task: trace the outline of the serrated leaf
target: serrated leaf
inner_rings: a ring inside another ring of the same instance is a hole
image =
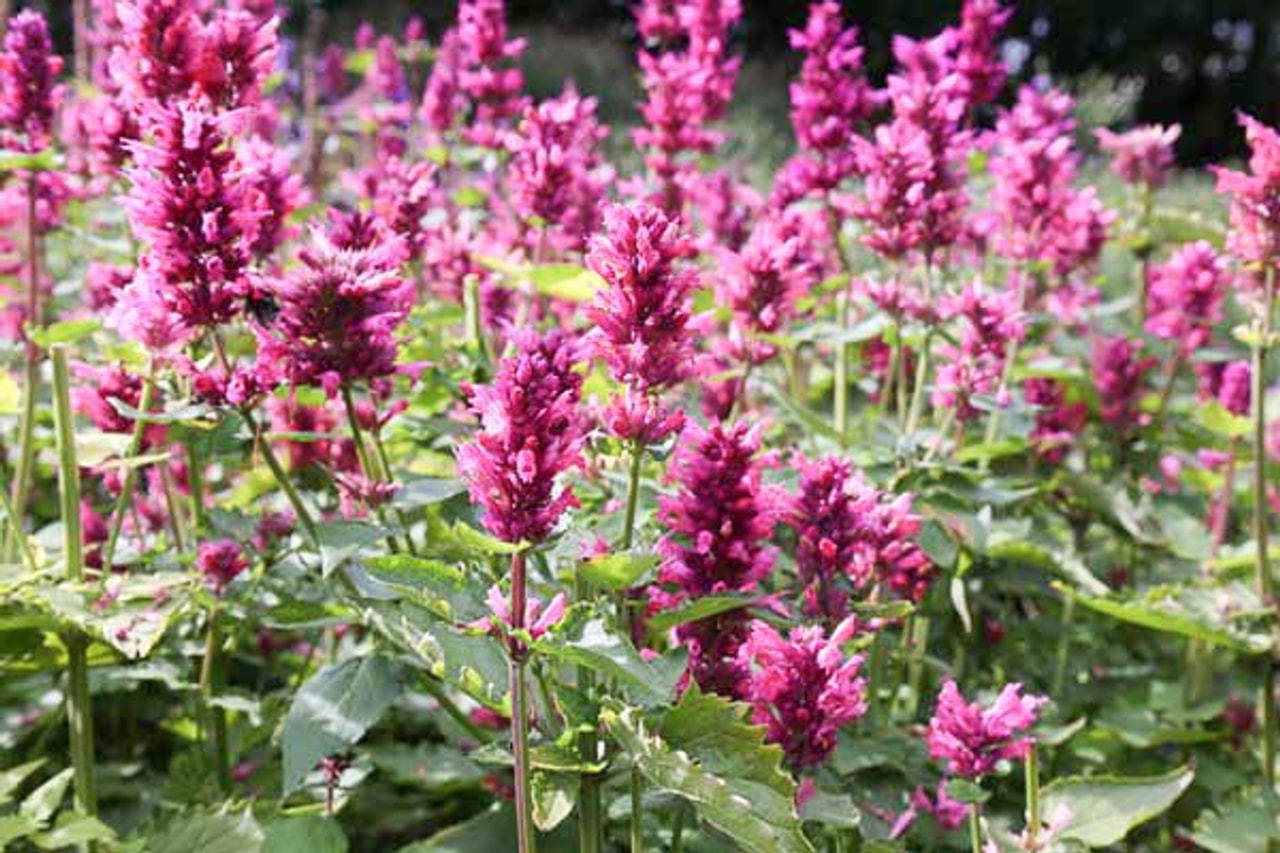
[[[662,634],[677,626],[748,606],[757,599],[743,595],[708,595],[686,603],[676,608],[655,614],[648,619],[646,625],[649,631],[655,634]]]
[[[981,804],[990,799],[991,793],[980,786],[966,779],[956,778],[946,782],[945,789],[948,796],[956,801],[966,804]]]
[[[361,738],[368,729],[377,722],[400,694],[401,686],[396,669],[386,657],[373,654],[326,667],[306,682],[295,696],[284,722],[281,736],[284,768],[283,787],[286,792],[295,790],[320,760],[345,748]]]
[[[23,814],[0,815],[0,850],[9,849],[9,843],[28,836],[40,830],[39,824]]]
[[[412,597],[414,601],[444,620],[454,622],[468,622],[482,618],[490,613],[484,597],[486,590],[470,582],[476,575],[468,575],[457,569],[440,561],[401,554],[373,557],[363,561],[368,572],[376,580]]]
[[[781,793],[773,787],[755,780],[726,777],[712,770],[713,762],[727,757],[721,749],[715,749],[710,763],[701,755],[687,751],[651,732],[639,709],[627,708],[619,712],[607,709],[601,713],[601,722],[652,786],[678,795],[693,805],[700,818],[752,853],[813,853],[813,847],[804,835],[794,805],[794,784],[788,793]],[[735,762],[755,763],[752,756],[740,756]],[[756,749],[762,749],[762,729],[756,744]]]
[[[665,672],[645,661],[628,639],[607,626],[603,618],[597,617],[586,620],[581,626],[573,626],[564,634],[549,635],[534,645],[535,652],[556,658],[563,662],[587,667],[608,678],[622,682],[629,693],[645,701],[659,704],[669,702],[675,693],[676,680],[669,671]]]
[[[43,850],[63,850],[69,847],[83,847],[92,842],[110,842],[116,838],[114,830],[95,817],[72,813],[60,817],[57,826],[51,830],[35,836],[32,841]]]
[[[1135,827],[1165,812],[1191,784],[1195,775],[1192,769],[1183,766],[1161,776],[1140,778],[1122,778],[1110,777],[1088,778],[1072,777],[1058,780],[1042,790],[1042,814],[1051,815],[1061,809],[1068,809],[1071,815],[1060,833],[1062,838],[1075,840],[1095,848],[1118,843]]]
[[[23,800],[19,808],[19,813],[42,825],[48,823],[61,804],[72,782],[74,775],[74,768],[66,768],[45,782]]]
[[[333,520],[319,523],[315,525],[321,558],[322,574],[326,577],[357,554],[364,548],[386,538],[386,531],[375,525],[364,522],[348,520]]]
[[[1198,847],[1210,853],[1255,853],[1266,848],[1266,841],[1280,841],[1280,814],[1274,798],[1267,798],[1255,791],[1246,794],[1218,810],[1203,813],[1197,818],[1191,838]]]
[[[237,814],[213,813],[186,813],[173,818],[159,831],[147,838],[146,853],[238,853],[258,853],[265,850],[263,834],[249,809]]]
[[[46,758],[41,758],[5,770],[0,772],[0,804],[11,802],[13,795],[26,779],[48,762]]]
[[[347,838],[335,820],[318,815],[309,815],[301,817],[288,818],[271,822],[264,827],[264,838],[263,849],[269,853],[347,853],[349,846]]]

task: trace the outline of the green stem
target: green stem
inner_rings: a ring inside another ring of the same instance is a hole
[[[187,444],[188,456],[188,483],[191,495],[193,537],[197,539],[207,530],[207,522],[205,502],[204,473],[205,460],[198,439]]]
[[[344,383],[340,388],[349,427],[363,474],[370,482],[380,482],[384,479],[376,461],[370,454],[361,429],[355,402],[350,386]],[[400,552],[400,547],[394,536],[388,534],[386,541],[389,548],[393,553]],[[371,508],[379,521],[386,525],[386,514],[380,505]]]
[[[15,512],[6,489],[0,488],[0,509],[5,515],[7,534],[12,536],[24,562],[29,570],[34,573],[38,568],[35,557],[23,530],[21,520]]]
[[[633,544],[635,523],[638,509],[640,487],[644,450],[637,440],[630,446],[630,458],[628,486],[621,546],[621,550],[630,550]]]
[[[926,331],[917,363],[917,369],[906,422],[904,426],[904,435],[912,435],[916,431],[923,408],[926,384],[930,367],[931,348],[933,328],[929,327]],[[923,271],[924,292],[926,301],[933,301],[933,266],[927,259]]]
[[[678,804],[673,818],[671,834],[671,853],[681,853],[683,846],[683,835],[685,816],[685,810],[682,805]]]
[[[34,428],[39,380],[40,350],[29,332],[25,348],[23,408],[18,436],[19,460],[15,475],[12,505],[21,523],[21,515],[26,512],[35,463]],[[30,172],[27,179],[27,219],[26,242],[27,266],[27,323],[32,331],[42,327],[39,280],[40,276],[40,245],[37,232],[37,182],[36,173]],[[6,548],[6,554],[13,553]]]
[[[642,780],[639,772],[633,767],[630,777],[630,791],[631,811],[629,833],[630,853],[641,853],[644,849],[642,802],[643,798],[643,789]]]
[[[319,542],[314,520],[268,441],[264,437],[262,429],[250,407],[246,405],[239,410],[242,417],[250,427],[254,440],[277,484],[284,492],[299,522],[303,527],[312,543],[318,546]]]
[[[834,426],[842,445],[847,440],[849,424],[849,344],[842,339],[837,344],[834,359]],[[848,329],[851,315],[849,294],[847,284],[837,296],[837,316],[838,328],[841,335]]]
[[[65,346],[52,347],[56,440],[59,458],[58,476],[64,539],[64,557],[67,581],[79,585],[83,580],[82,533],[80,519],[80,483],[74,431],[74,419],[70,399],[70,385]],[[76,806],[82,813],[92,816],[97,814],[96,780],[94,766],[94,736],[88,675],[87,638],[77,629],[69,629],[63,636],[68,652],[68,687],[66,699],[71,755],[74,772]],[[88,843],[84,849],[93,850],[96,846]]]
[[[977,803],[970,804],[969,817],[969,830],[972,853],[983,853],[982,846],[981,819],[981,806]]]
[[[483,744],[489,742],[490,738],[489,733],[472,723],[467,714],[462,711],[452,698],[447,695],[442,684],[437,682],[433,677],[428,676],[422,681],[425,692],[432,696],[449,717],[470,737],[478,743]]]
[[[214,758],[218,787],[223,796],[230,796],[232,789],[232,784],[225,709],[212,705],[221,671],[220,661],[221,637],[219,622],[219,607],[215,604],[208,614],[205,646],[200,675],[199,686],[209,724],[210,748]]]
[[[1025,773],[1027,824],[1027,849],[1034,852],[1038,849],[1038,834],[1041,824],[1038,758],[1036,746],[1033,742],[1029,747],[1025,760]]]
[[[1253,530],[1255,542],[1255,565],[1258,593],[1264,607],[1273,607],[1273,583],[1268,559],[1267,478],[1266,366],[1271,333],[1271,323],[1275,286],[1275,266],[1267,264],[1262,309],[1257,326],[1252,355],[1253,440],[1254,463],[1253,480]],[[1275,786],[1275,756],[1276,752],[1274,680],[1275,656],[1279,649],[1273,647],[1272,657],[1267,662],[1267,671],[1263,689],[1263,774],[1269,789]]]
[[[909,703],[906,710],[908,720],[914,720],[919,710],[920,696],[923,684],[924,660],[927,652],[929,636],[929,618],[918,613],[912,620],[911,647],[908,667]]]
[[[117,544],[123,526],[123,522],[133,501],[133,494],[138,470],[136,466],[130,465],[125,471],[120,493],[112,511],[110,528],[107,540],[102,549],[103,583],[110,574]],[[147,424],[143,418],[139,418],[135,423],[131,442],[125,457],[126,463],[140,453]],[[154,384],[153,375],[149,371],[142,388],[138,410],[144,414],[149,410],[154,394]]]
[[[879,696],[881,683],[883,678],[885,640],[878,631],[872,636],[869,656],[867,688],[866,692],[868,709],[865,719],[870,725],[872,731],[878,730],[880,723],[880,705]]]
[[[624,552],[632,548],[638,507],[644,448],[637,439],[631,443],[628,487],[621,547]],[[642,781],[638,768],[632,767],[629,787],[631,811],[630,820],[630,853],[640,853],[644,849],[642,827]],[[619,618],[625,632],[629,634],[631,622],[625,594],[620,592],[617,602]]]
[[[579,845],[581,853],[598,853],[602,849],[603,829],[600,775],[595,773],[583,773],[580,777]],[[578,737],[579,755],[584,762],[594,762],[599,755],[599,739],[596,731],[592,729],[581,732]],[[580,665],[577,669],[578,688],[585,700],[594,686],[595,680],[593,671],[588,667]],[[575,598],[580,602],[588,601],[592,596],[586,582],[579,571],[575,577]]]
[[[525,668],[528,651],[514,637],[509,640],[510,675],[512,702],[511,730],[514,764],[514,777],[518,851],[522,853],[534,853],[535,839],[532,820],[531,779],[528,738],[529,733],[528,702]],[[524,630],[527,604],[525,554],[517,551],[511,557],[511,625],[513,634]]]

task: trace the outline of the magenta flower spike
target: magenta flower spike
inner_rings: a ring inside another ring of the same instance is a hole
[[[604,212],[605,234],[592,240],[586,264],[604,279],[605,285],[585,312],[596,328],[590,338],[594,354],[607,364],[615,380],[626,386],[626,393],[610,402],[605,420],[616,427],[613,434],[625,440],[641,438],[655,444],[680,425],[653,402],[657,395],[689,376],[694,358],[692,335],[687,328],[692,308],[692,293],[698,286],[697,271],[682,262],[693,255],[695,245],[674,220],[655,207],[642,204],[631,207],[612,205]]]
[[[249,567],[248,561],[239,545],[232,540],[215,540],[200,543],[197,550],[196,565],[204,583],[216,596],[221,597],[229,584]]]
[[[24,10],[10,19],[4,39],[4,49],[0,56],[0,126],[6,147],[29,151],[40,151],[48,146],[55,111],[61,101],[62,89],[55,81],[62,68],[62,59],[54,54],[47,23],[42,15],[32,10]]]
[[[768,741],[782,745],[789,766],[796,770],[821,765],[835,749],[838,732],[864,714],[867,706],[864,697],[865,679],[859,677],[863,656],[845,657],[840,646],[854,635],[856,617],[850,616],[839,624],[828,638],[820,626],[794,627],[785,639],[772,626],[760,621],[752,623],[750,634],[738,653],[748,674],[743,692],[746,700],[752,703],[754,720],[766,727]]]
[[[956,46],[955,69],[964,82],[967,102],[971,107],[992,102],[998,97],[1007,80],[1008,69],[999,58],[999,36],[1013,14],[1013,8],[1000,5],[1000,0],[965,0],[961,12],[961,22],[956,32]]]
[[[263,85],[275,66],[278,48],[277,30],[280,18],[273,14],[259,15],[245,9],[217,9],[204,30],[197,74],[199,90],[217,108],[227,110],[256,106],[261,102]]]
[[[1159,189],[1165,184],[1171,171],[1175,164],[1173,146],[1181,134],[1181,126],[1176,124],[1168,127],[1160,125],[1144,125],[1122,133],[1116,133],[1104,128],[1095,131],[1095,135],[1103,152],[1111,156],[1111,170],[1127,183],[1144,185],[1151,190]]]
[[[578,409],[583,378],[574,369],[578,359],[578,346],[563,332],[553,331],[541,336],[529,329],[513,333],[516,354],[502,360],[491,383],[466,389],[473,410],[480,419],[480,429],[473,440],[458,447],[457,464],[460,477],[469,484],[471,500],[485,509],[483,523],[488,531],[504,541],[538,543],[551,534],[564,510],[578,504],[571,488],[558,486],[557,477],[580,464],[586,424]]]
[[[1100,414],[1105,422],[1119,428],[1123,434],[1132,433],[1132,427],[1146,425],[1150,416],[1141,414],[1138,407],[1144,392],[1146,375],[1159,363],[1155,356],[1139,357],[1143,343],[1119,336],[1115,337],[1102,337],[1095,341],[1092,356],[1092,368],[1094,383],[1098,393]]]
[[[930,754],[935,759],[945,762],[948,772],[970,779],[976,779],[994,770],[1001,761],[1022,759],[1032,745],[1033,738],[1017,734],[1031,728],[1037,721],[1039,710],[1048,700],[1044,697],[1021,694],[1021,684],[1009,684],[1004,687],[991,707],[985,709],[977,703],[967,704],[953,681],[948,680],[943,684],[935,713],[928,725],[926,740]]]
[[[125,203],[134,231],[147,246],[139,275],[151,279],[170,306],[190,328],[211,327],[226,322],[240,312],[240,300],[246,293],[250,248],[258,233],[262,211],[246,172],[226,142],[237,115],[215,115],[198,103],[187,101],[174,106],[151,105],[146,112],[150,141],[133,144],[135,164],[126,172],[133,185]]]
[[[257,326],[259,370],[264,379],[324,387],[332,395],[343,384],[393,375],[398,345],[396,329],[407,316],[415,298],[412,283],[401,276],[398,269],[402,250],[396,237],[386,237],[369,247],[342,248],[322,232],[314,231],[311,246],[299,253],[300,264],[281,280],[272,293],[279,310],[273,322]]]
[[[110,62],[111,76],[124,98],[137,111],[150,101],[163,104],[192,95],[199,70],[198,65],[205,53],[205,35],[196,4],[189,0],[119,0],[114,6],[120,28],[118,40],[112,51]]]
[[[813,166],[808,175],[806,191],[826,192],[856,171],[857,164],[850,141],[860,126],[885,102],[884,94],[872,88],[863,74],[863,49],[858,43],[858,28],[842,26],[840,4],[828,1],[811,3],[805,29],[789,31],[790,47],[805,53],[800,75],[790,86],[791,120],[800,147]]]
[[[1227,241],[1227,249],[1242,262],[1259,266],[1280,265],[1280,132],[1241,112],[1239,118],[1251,150],[1248,173],[1220,168],[1215,169],[1218,192],[1231,196],[1230,225]]]
[[[1224,318],[1222,306],[1228,287],[1228,276],[1225,263],[1209,243],[1198,241],[1179,247],[1165,262],[1148,267],[1148,297],[1145,330],[1158,338],[1175,342],[1187,355],[1208,344],[1212,336],[1213,326]]]

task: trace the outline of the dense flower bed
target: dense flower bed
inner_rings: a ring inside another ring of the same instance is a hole
[[[1275,280],[1280,261],[1280,133],[1244,114],[1249,163],[1212,171],[1224,208],[1171,204],[1177,126],[1096,132],[1105,178],[1083,160],[1070,95],[1044,79],[1013,86],[999,50],[1011,9],[997,0],[964,0],[956,24],[929,38],[893,37],[894,68],[883,80],[863,73],[861,35],[834,2],[814,2],[790,39],[801,60],[789,92],[796,150],[767,185],[752,185],[725,151],[741,61],[736,0],[645,0],[635,7],[640,85],[633,170],[611,163],[604,151],[628,144],[573,83],[541,102],[528,95],[501,0],[464,0],[446,33],[358,31],[353,46],[329,42],[317,18],[290,42],[271,0],[96,0],[78,5],[76,69],[64,69],[38,12],[12,17],[0,56],[0,466],[5,478],[0,545],[0,846],[144,851],[819,850],[1269,850],[1280,838],[1275,788],[1277,627],[1269,553],[1280,423],[1267,419]]]

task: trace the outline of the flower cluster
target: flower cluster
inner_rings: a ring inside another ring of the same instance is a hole
[[[483,523],[491,533],[507,542],[540,542],[553,530],[564,509],[577,504],[571,488],[557,489],[556,477],[581,463],[580,453],[585,428],[578,408],[582,379],[574,370],[578,353],[571,340],[558,331],[541,336],[526,330],[515,335],[516,354],[502,361],[491,384],[468,388],[469,402],[480,420],[480,429],[473,441],[460,446],[457,453],[458,474],[469,484],[472,500],[485,508]]]
[[[559,96],[527,108],[516,132],[509,136],[507,148],[513,153],[508,169],[513,205],[522,216],[541,220],[562,230],[572,246],[580,248],[599,223],[597,213],[610,172],[603,166],[598,144],[609,134],[596,120],[596,99],[581,97],[571,87]]]
[[[848,141],[856,134],[859,124],[866,121],[883,103],[884,96],[869,85],[863,73],[863,49],[858,43],[857,27],[843,28],[839,3],[827,1],[811,3],[805,29],[789,31],[791,48],[805,52],[800,76],[790,87],[792,123],[804,163],[790,167],[806,174],[805,189],[820,192],[829,191],[854,172],[857,165]]]
[[[8,22],[4,40],[4,49],[0,56],[0,128],[4,129],[3,139],[5,147],[31,151],[41,150],[48,146],[54,114],[61,99],[61,87],[54,82],[62,67],[62,59],[54,54],[47,23],[42,15],[32,10],[23,10]]]
[[[1063,383],[1047,378],[1034,377],[1024,381],[1023,392],[1025,402],[1037,408],[1032,438],[1037,453],[1049,463],[1056,464],[1060,462],[1074,443],[1083,429],[1088,415],[1087,406],[1082,402],[1068,402]]]
[[[1033,742],[1031,738],[1017,735],[1035,725],[1039,710],[1047,700],[1039,696],[1021,695],[1021,684],[1009,684],[1004,687],[991,707],[985,708],[976,703],[967,704],[953,681],[949,680],[943,684],[934,715],[929,722],[926,738],[930,754],[935,759],[945,762],[949,773],[974,780],[992,771],[999,762],[1023,758]]]
[[[1098,394],[1100,415],[1105,422],[1119,429],[1121,435],[1129,435],[1135,426],[1144,426],[1150,417],[1140,413],[1139,407],[1147,375],[1159,361],[1153,356],[1139,357],[1144,342],[1131,340],[1122,336],[1102,336],[1094,342],[1092,357],[1092,370],[1094,382]]]
[[[605,235],[594,238],[587,259],[588,266],[604,280],[605,286],[585,312],[596,328],[593,338],[594,353],[607,363],[614,378],[626,387],[623,395],[612,400],[606,418],[616,437],[652,444],[662,440],[682,423],[661,410],[655,397],[690,374],[694,350],[692,338],[686,327],[690,319],[692,291],[698,286],[698,275],[692,267],[680,263],[694,254],[693,241],[680,230],[679,224],[656,208],[642,204],[631,207],[613,205],[604,212]]]
[[[322,385],[331,395],[343,384],[386,376],[394,372],[398,345],[394,332],[408,314],[414,298],[413,286],[397,272],[401,248],[393,236],[374,246],[345,248],[328,235],[315,231],[311,247],[299,253],[299,264],[270,291],[278,310],[272,322],[257,326],[260,371],[264,380],[289,382],[295,385]]]
[[[1216,170],[1218,191],[1231,196],[1230,223],[1227,244],[1229,250],[1244,263],[1263,267],[1280,264],[1280,132],[1242,113],[1239,118],[1251,150],[1248,173],[1221,168]]]
[[[1148,297],[1145,330],[1158,338],[1176,342],[1186,354],[1192,352],[1209,343],[1214,325],[1223,319],[1222,304],[1226,294],[1228,281],[1224,262],[1210,244],[1203,240],[1182,245],[1164,262],[1148,268]]]
[[[217,596],[222,596],[227,586],[250,566],[239,544],[233,541],[224,539],[201,542],[198,547],[195,564],[205,585]]]
[[[1159,189],[1165,184],[1174,165],[1173,146],[1181,134],[1181,127],[1177,124],[1167,127],[1160,125],[1144,125],[1123,133],[1115,133],[1105,128],[1094,131],[1101,150],[1112,157],[1111,168],[1114,173],[1128,183],[1143,185],[1151,190]]]
[[[934,405],[955,409],[957,419],[963,422],[974,419],[980,412],[972,403],[973,396],[995,392],[1003,372],[1009,346],[1024,339],[1025,323],[1020,305],[1021,294],[1012,288],[1001,291],[987,291],[977,281],[966,284],[957,296],[943,300],[941,312],[944,317],[958,317],[964,320],[959,346],[944,345],[940,348],[943,358],[931,398]]]
[[[862,656],[845,657],[839,647],[854,635],[855,617],[848,617],[827,637],[821,627],[796,627],[785,640],[773,627],[761,621],[753,622],[749,636],[738,652],[749,678],[742,690],[745,699],[753,704],[753,720],[767,727],[767,740],[781,745],[789,765],[796,770],[821,765],[834,750],[839,729],[860,718],[866,711],[864,696],[865,680],[859,677]]]
[[[217,116],[194,102],[181,102],[177,106],[155,105],[148,113],[151,141],[133,145],[135,163],[127,172],[133,186],[126,203],[133,229],[148,246],[137,276],[150,280],[169,308],[190,328],[209,327],[227,322],[240,311],[240,300],[246,293],[250,247],[256,238],[262,213],[259,200],[246,171],[226,143],[231,126],[227,117]]]
[[[777,550],[767,545],[782,509],[783,494],[775,487],[763,485],[759,432],[742,423],[729,426],[714,424],[706,431],[692,422],[686,428],[672,460],[671,475],[679,485],[677,494],[659,498],[660,516],[671,532],[659,546],[664,558],[658,579],[676,591],[661,602],[668,606],[709,595],[752,591],[773,568]],[[748,624],[743,613],[735,611],[682,626],[677,633],[690,649],[690,674],[703,688],[737,696],[743,668],[736,656],[738,647],[745,638]]]

